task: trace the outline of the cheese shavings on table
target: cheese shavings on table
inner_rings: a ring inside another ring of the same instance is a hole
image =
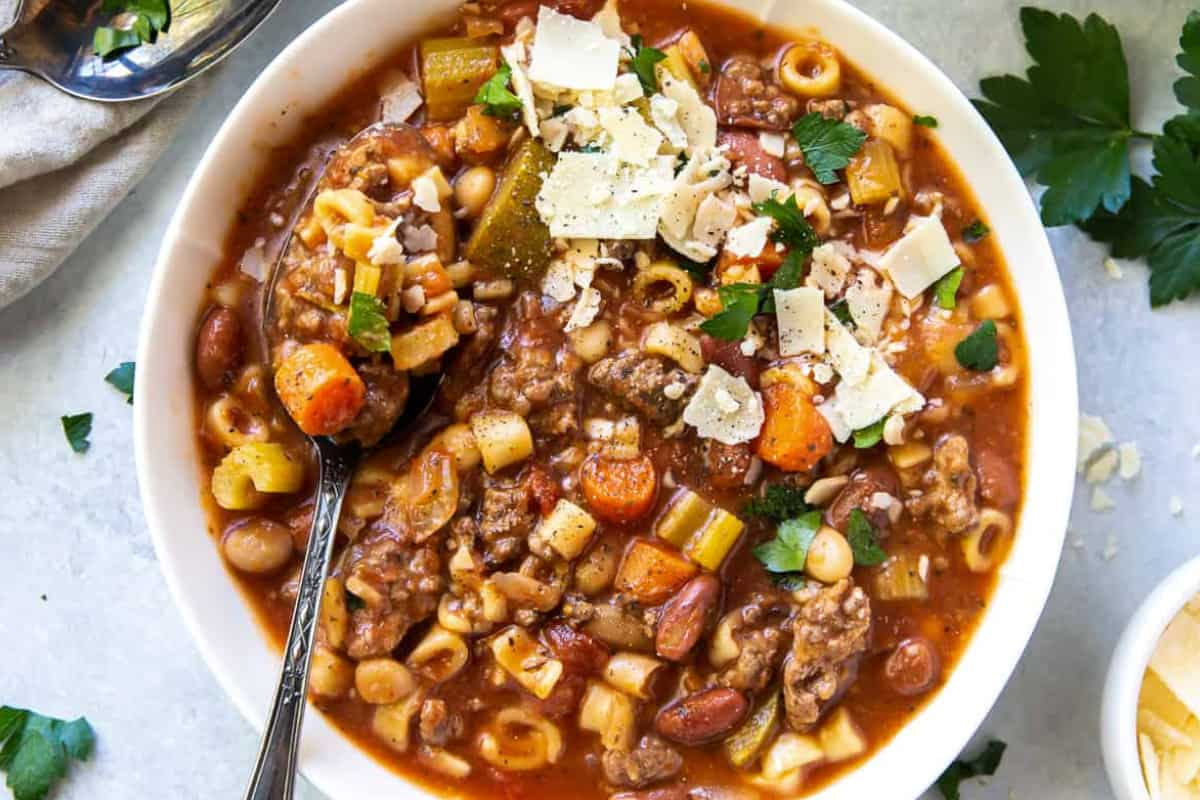
[[[1138,703],[1137,727],[1139,751],[1150,800],[1200,800],[1200,594],[1179,612],[1163,632],[1144,676]]]

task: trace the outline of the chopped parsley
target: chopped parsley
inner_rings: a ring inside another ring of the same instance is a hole
[[[771,484],[766,487],[762,497],[752,499],[744,508],[743,513],[750,516],[761,516],[780,522],[803,515],[811,510],[804,500],[805,489],[779,484]]]
[[[939,123],[936,117],[929,115],[914,115],[912,120],[915,125],[933,129],[938,127]]]
[[[718,294],[722,304],[722,311],[700,325],[701,330],[718,339],[729,341],[736,341],[745,337],[751,320],[759,311],[764,289],[763,285],[759,284],[738,283],[718,288]]]
[[[840,121],[826,118],[819,113],[813,111],[796,122],[792,129],[792,134],[804,155],[805,163],[813,172],[818,181],[823,184],[836,183],[838,179],[836,171],[845,168],[851,159],[861,148],[866,139],[866,133],[851,125]]]
[[[32,711],[0,705],[0,768],[6,772],[6,785],[12,792],[14,800],[43,800],[66,774],[71,760],[86,761],[94,749],[94,731],[84,717],[69,721],[42,716]]]
[[[154,42],[159,34],[167,31],[171,20],[170,8],[167,0],[104,0],[101,11],[111,16],[128,14],[129,24],[121,27],[103,26],[96,28],[93,35],[93,49],[96,55],[105,58],[130,48]]]
[[[856,449],[868,449],[875,446],[882,440],[883,432],[887,419],[888,418],[884,417],[875,423],[866,427],[853,431],[853,444]]]
[[[980,241],[989,235],[991,231],[989,227],[983,222],[978,219],[963,228],[962,233],[962,237],[965,243],[970,244],[974,244]]]
[[[711,66],[707,60],[701,60],[699,64],[699,71],[703,74],[709,74],[711,71]]]
[[[801,572],[804,568],[810,547],[821,524],[821,511],[810,511],[798,517],[780,522],[775,537],[754,547],[753,554],[768,571],[776,574]]]
[[[1007,745],[1003,742],[991,739],[979,755],[970,759],[957,759],[951,763],[938,779],[936,785],[944,800],[960,800],[960,784],[965,780],[977,777],[994,775],[1000,764]]]
[[[72,415],[63,415],[60,419],[65,436],[72,450],[77,453],[84,453],[91,447],[88,438],[92,430],[93,416],[91,412]]]
[[[887,558],[887,554],[880,544],[874,527],[866,515],[861,509],[856,508],[851,511],[849,518],[847,536],[853,555],[855,564],[862,566],[880,566]]]
[[[845,326],[849,328],[854,328],[855,324],[853,317],[848,307],[848,303],[844,298],[839,300],[829,307],[830,312]]]
[[[663,51],[644,45],[641,35],[634,35],[631,39],[631,68],[638,78],[646,95],[649,96],[655,94],[658,90],[658,80],[656,72],[656,65],[667,57]]]
[[[703,263],[694,261],[680,256],[678,259],[679,266],[695,278],[702,281],[707,279],[715,265],[715,262],[711,260]]]
[[[484,113],[490,116],[511,118],[520,113],[522,105],[521,101],[509,88],[512,73],[511,68],[507,63],[503,63],[495,73],[485,82],[481,85],[474,98],[474,103],[485,105]]]
[[[122,362],[105,376],[105,381],[127,396],[127,403],[132,405],[135,377],[135,362]]]
[[[935,303],[942,309],[953,310],[956,306],[956,296],[964,275],[964,268],[960,265],[939,279],[934,286]]]
[[[373,352],[391,352],[390,326],[384,314],[385,308],[383,302],[373,294],[355,291],[351,295],[348,324],[348,332],[356,341],[366,349]]]
[[[821,243],[815,231],[805,219],[802,211],[798,206],[794,195],[790,195],[781,202],[772,197],[754,205],[753,209],[757,214],[770,217],[776,221],[775,229],[771,235],[772,240],[783,243],[794,251],[799,251],[802,256],[806,256]]]
[[[982,323],[955,347],[955,356],[959,363],[965,368],[978,371],[989,371],[995,367],[999,360],[996,322],[989,319]]]

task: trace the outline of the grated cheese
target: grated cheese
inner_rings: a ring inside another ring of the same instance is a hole
[[[839,442],[846,441],[854,431],[873,425],[893,410],[903,413],[919,410],[925,403],[924,397],[894,371],[878,355],[870,354],[869,375],[857,385],[843,379],[836,387],[832,398],[816,408],[825,417]]]
[[[672,151],[677,152],[684,150],[688,145],[687,133],[679,123],[677,117],[679,106],[677,102],[660,94],[655,94],[650,99],[651,120],[664,136]]]
[[[589,287],[582,290],[573,310],[563,331],[569,332],[591,325],[600,311],[602,298],[601,294],[597,289]]]
[[[865,380],[869,372],[871,364],[871,352],[860,344],[832,312],[825,310],[826,344],[832,365],[844,382],[853,385],[858,384]]]
[[[960,264],[960,260],[952,245],[941,220],[935,217],[912,217],[902,238],[889,247],[879,259],[880,266],[903,296],[912,299],[919,295],[935,282]]]
[[[647,167],[619,164],[613,156],[603,153],[563,152],[559,157],[537,196],[536,208],[554,237],[620,239],[653,239],[658,227],[663,198],[671,186],[674,158],[660,155]],[[597,186],[604,190],[604,198],[597,203],[598,194],[592,194]],[[591,187],[588,193],[581,192],[579,187]]]
[[[623,105],[644,97],[644,92],[640,81],[635,73],[626,73],[618,76],[614,84],[613,97],[616,103]]]
[[[708,150],[716,146],[717,123],[715,111],[704,100],[689,82],[676,79],[666,70],[659,70],[661,93],[678,104],[677,119],[687,138],[686,152],[690,156],[699,151]]]
[[[744,257],[757,257],[767,245],[767,239],[773,224],[773,218],[761,216],[731,230],[726,241],[726,249],[735,256]]]
[[[696,391],[685,408],[682,419],[687,424],[695,427],[699,436],[731,445],[752,441],[760,432],[765,416],[761,398],[742,377],[732,375],[715,364],[710,364],[700,381]]]
[[[1112,449],[1107,449],[1088,466],[1085,475],[1086,481],[1091,484],[1104,483],[1110,479],[1119,465],[1119,457],[1117,451]]]
[[[840,243],[833,242],[821,245],[813,250],[810,270],[805,284],[821,289],[827,298],[831,299],[841,294],[852,265],[845,253],[836,245]]]
[[[806,352],[825,353],[824,295],[820,290],[807,287],[799,287],[791,290],[774,290],[779,346],[779,353],[784,356],[794,356]]]
[[[612,106],[599,109],[597,114],[600,125],[607,131],[612,141],[610,150],[620,161],[641,166],[648,166],[656,157],[664,137],[659,131],[647,124],[637,109]]]
[[[845,295],[848,310],[856,325],[854,335],[865,344],[874,344],[878,339],[885,319],[888,313],[893,292],[891,284],[875,271],[868,268],[864,268],[859,270],[854,280],[846,290]]]
[[[400,264],[404,263],[405,250],[402,244],[395,238],[393,225],[388,234],[375,237],[368,251],[367,257],[371,264],[379,266]]]
[[[1080,419],[1078,449],[1077,454],[1077,471],[1082,474],[1093,457],[1101,450],[1114,441],[1113,434],[1103,419],[1099,417],[1081,413]]]
[[[621,45],[617,40],[606,36],[603,28],[595,22],[580,20],[543,5],[539,10],[530,61],[529,77],[532,81],[566,89],[612,91],[617,75]]]
[[[661,205],[661,217],[658,227],[658,233],[671,248],[694,261],[704,262],[710,260],[717,252],[715,246],[696,240],[693,233],[693,227],[700,204],[707,197],[728,187],[732,181],[729,171],[729,161],[714,148],[692,157],[675,178]],[[674,157],[665,156],[668,161],[674,163]]]
[[[1095,486],[1092,492],[1090,506],[1093,511],[1100,512],[1106,512],[1116,507],[1115,501],[1111,497],[1101,486]]]
[[[1141,470],[1141,457],[1136,442],[1128,442],[1119,445],[1119,473],[1121,478],[1125,480],[1130,480],[1137,476]]]
[[[755,203],[760,203],[772,198],[776,199],[782,202],[793,193],[787,185],[779,181],[754,173],[749,173],[747,180],[747,192],[751,201]]]
[[[760,146],[764,152],[771,156],[779,158],[783,158],[785,153],[786,140],[783,134],[775,132],[761,131],[758,136]]]

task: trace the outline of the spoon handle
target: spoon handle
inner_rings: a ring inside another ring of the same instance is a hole
[[[302,569],[294,611],[284,652],[282,671],[256,765],[245,796],[246,800],[291,800],[293,795],[300,735],[317,620],[341,507],[360,452],[358,447],[339,445],[324,437],[315,440],[319,456],[320,473],[309,543]]]

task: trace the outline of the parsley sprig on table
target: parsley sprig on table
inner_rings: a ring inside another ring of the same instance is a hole
[[[1091,14],[1082,23],[1074,17],[1027,7],[1021,10],[1020,19],[1028,51],[1034,62],[1023,78],[1010,75],[984,79],[979,86],[985,99],[974,101],[1006,147],[1020,171],[1047,188],[1041,199],[1041,218],[1047,226],[1076,224],[1097,240],[1110,244],[1114,257],[1147,259],[1150,269],[1150,301],[1154,308],[1200,291],[1200,12],[1192,11],[1183,27],[1177,63],[1187,74],[1175,83],[1175,95],[1186,111],[1166,122],[1160,134],[1135,129],[1131,120],[1128,70],[1119,33],[1099,15]],[[1130,148],[1138,140],[1152,143],[1156,174],[1148,180],[1131,175]]]
[[[994,775],[1000,764],[1007,744],[996,740],[991,740],[986,745],[983,751],[973,758],[966,759],[960,758],[951,763],[935,783],[944,800],[960,800],[960,785],[962,781],[977,777]]]
[[[85,718],[69,721],[43,716],[28,710],[0,705],[0,768],[6,772],[6,785],[12,791],[14,800],[42,800],[66,774],[70,760],[87,761],[94,747],[94,732]]]

